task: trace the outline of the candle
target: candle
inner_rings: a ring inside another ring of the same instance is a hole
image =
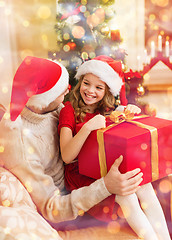
[[[165,44],[165,56],[168,57],[169,57],[169,41],[166,41]]]
[[[147,53],[147,49],[144,49],[144,63],[147,64],[148,62],[147,56],[148,58]]]
[[[172,63],[172,56],[170,56],[169,59],[170,63]]]
[[[158,51],[162,52],[162,36],[160,34],[158,37]]]
[[[155,42],[153,41],[151,41],[151,58],[154,58],[155,56]]]
[[[142,70],[141,57],[139,56],[137,56],[137,70],[140,71]]]

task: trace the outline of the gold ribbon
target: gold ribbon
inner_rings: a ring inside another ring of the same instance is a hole
[[[110,115],[109,117],[114,123],[103,129],[98,130],[97,133],[97,139],[99,148],[98,151],[101,178],[107,174],[106,156],[105,152],[104,137],[104,132],[105,132],[109,129],[123,122],[127,122],[135,125],[139,127],[144,128],[150,131],[151,137],[151,157],[152,175],[152,181],[153,181],[157,180],[159,176],[159,172],[158,163],[159,162],[158,155],[158,133],[156,128],[139,122],[133,121],[133,119],[137,119],[147,117],[149,116],[141,115],[143,116],[134,117],[134,114],[133,114],[128,111],[124,111],[126,112],[122,113],[118,111],[113,111]]]

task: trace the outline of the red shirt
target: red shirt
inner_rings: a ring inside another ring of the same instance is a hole
[[[60,111],[59,122],[58,129],[58,133],[60,133],[60,129],[63,127],[67,127],[71,129],[74,136],[76,133],[76,128],[75,113],[73,108],[70,102],[69,101],[65,103],[65,107]],[[94,113],[86,113],[86,115],[84,119],[84,122],[86,122],[98,114],[98,112]]]

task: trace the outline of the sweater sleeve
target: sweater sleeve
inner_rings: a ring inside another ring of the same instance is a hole
[[[4,151],[0,153],[1,159],[1,164],[7,169],[15,175],[22,183],[25,187],[29,193],[33,201],[36,205],[38,209],[45,218],[53,222],[58,222],[62,221],[69,220],[76,218],[81,210],[85,212],[104,199],[110,195],[108,191],[105,186],[103,178],[96,181],[89,186],[84,187],[74,191],[70,194],[62,196],[60,194],[60,190],[54,184],[53,180],[50,176],[45,174],[44,167],[38,159],[34,159],[35,154],[29,162],[25,156],[33,149],[25,149],[25,151],[20,151],[26,147],[24,143],[20,128],[10,129],[6,126],[1,124],[0,129],[1,133],[0,138],[0,145],[4,147]]]

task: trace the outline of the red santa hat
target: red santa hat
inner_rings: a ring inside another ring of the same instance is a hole
[[[66,68],[59,63],[46,59],[28,56],[23,61],[17,70],[13,80],[12,92],[11,99],[10,107],[10,111],[11,121],[15,121],[27,103],[27,106],[33,106],[40,109],[47,106],[65,91],[68,86],[69,82],[69,76]]]
[[[116,61],[110,57],[105,55],[101,55],[96,57],[91,60],[89,60],[80,65],[78,69],[75,77],[79,80],[81,76],[87,74],[87,73],[91,73],[99,77],[100,79],[101,80],[107,84],[109,88],[111,93],[115,96],[120,95],[120,100],[122,105],[126,105],[127,104],[127,100],[125,96],[125,95],[124,75],[122,69],[122,65],[120,61]]]

